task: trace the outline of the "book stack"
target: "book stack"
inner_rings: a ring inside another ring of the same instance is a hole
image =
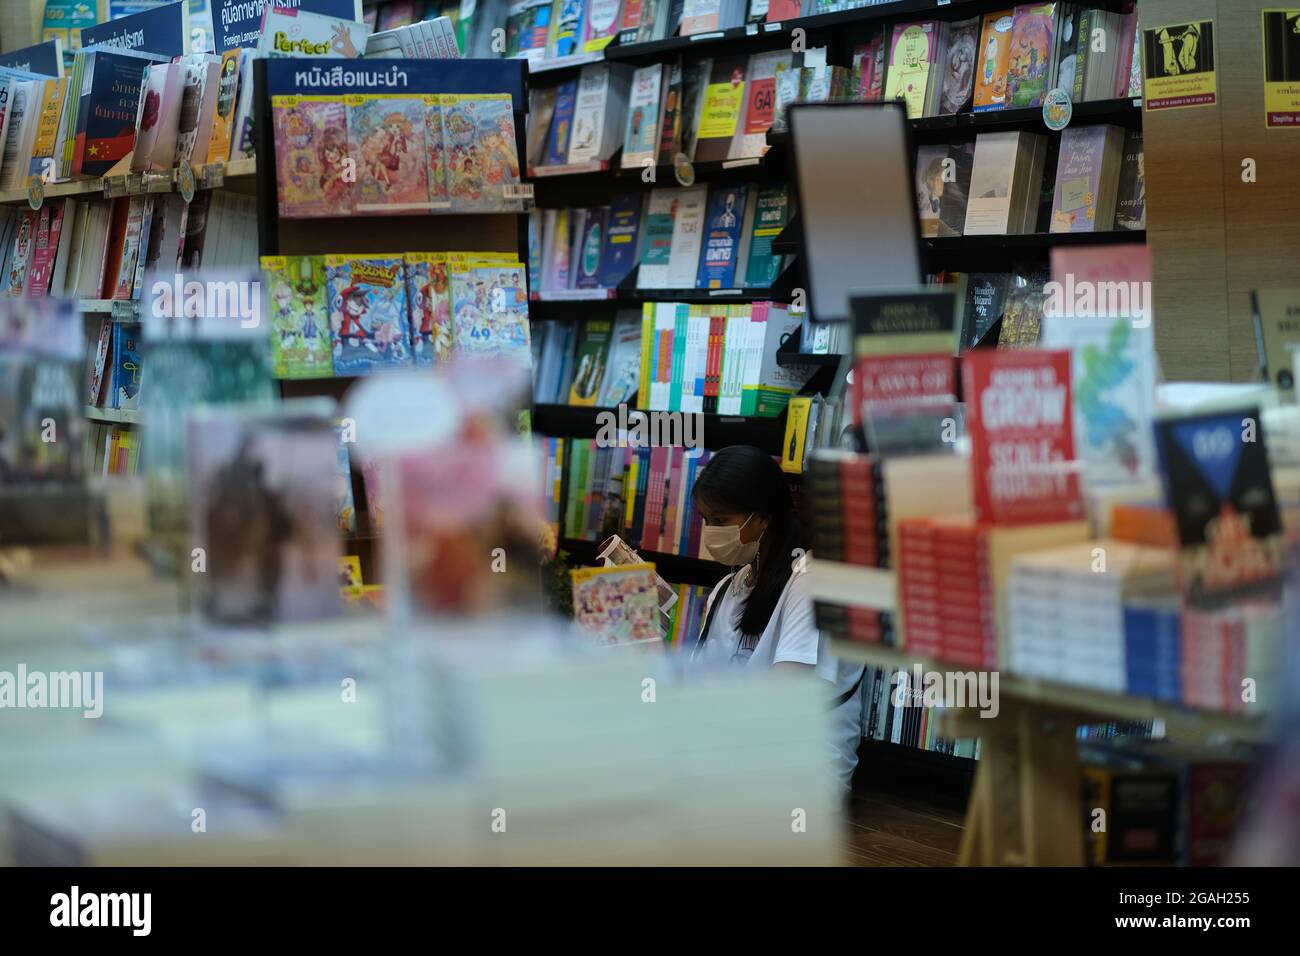
[[[959,236],[964,235],[968,199],[975,153],[975,143],[967,140],[942,145],[922,146],[917,150],[915,166],[917,207],[922,237]]]
[[[127,476],[137,474],[141,444],[140,434],[135,429],[101,423],[92,423],[90,439],[95,452],[94,470],[102,476]]]
[[[785,306],[768,302],[728,305],[692,305],[668,302],[644,304],[642,316],[642,343],[638,406],[650,410],[770,417],[779,415],[793,395],[802,390],[812,372],[805,367],[779,365],[776,354],[782,341],[799,325]]]
[[[708,596],[711,592],[710,588],[686,584],[673,585],[673,590],[677,598],[669,612],[669,619],[665,635],[665,643],[675,649],[690,651],[698,639],[703,623]]]
[[[535,90],[530,94],[529,167],[576,165],[608,161],[622,144],[632,74],[630,69],[623,64],[597,63],[583,66],[578,78],[552,88]]]
[[[1006,527],[977,523],[965,516],[932,516],[900,519],[897,525],[898,591],[904,649],[921,656],[981,668],[1009,666],[1011,647],[1010,579],[1015,556],[1070,542],[1085,542],[1089,532],[1085,521]]]
[[[539,404],[567,404],[612,408],[632,400],[639,388],[642,347],[642,317],[636,310],[620,310],[614,320],[590,319],[577,323],[549,322],[540,324],[534,332],[537,354],[535,358],[534,401]]]
[[[390,254],[386,255],[273,256],[260,259],[270,301],[268,326],[275,372],[280,379],[360,375],[388,366],[432,365],[455,356],[507,356],[528,363],[531,359],[527,306],[526,270],[513,253],[460,252]]]
[[[1132,694],[1173,702],[1181,701],[1182,637],[1182,615],[1176,597],[1126,598],[1124,604],[1125,688]]]
[[[461,53],[450,18],[443,16],[373,33],[365,40],[363,58],[450,59],[460,58]]]
[[[902,683],[910,677],[907,671],[870,666],[864,676],[866,720],[863,736],[868,739],[892,743],[959,757],[976,758],[979,752],[978,738],[957,739],[940,736],[937,732],[937,707],[925,706],[917,699],[918,689]]]
[[[981,133],[977,135],[963,235],[1022,234],[1036,232],[1047,143],[1046,136],[1022,131]]]
[[[710,460],[710,452],[679,447],[603,446],[594,439],[550,438],[545,441],[547,486],[551,491],[550,519],[559,529],[559,537],[600,542],[612,534],[619,534],[634,550],[705,558],[700,545],[701,520],[690,493],[696,475]]]
[[[1274,674],[1282,640],[1280,609],[1274,604],[1244,604],[1212,610],[1186,609],[1183,613],[1180,682],[1183,703],[1189,706],[1238,713],[1247,712],[1253,703],[1276,700]],[[1255,700],[1247,701],[1246,678],[1254,681]]]
[[[530,218],[530,250],[536,288],[545,293],[616,288],[638,264],[636,288],[649,290],[767,288],[777,282],[787,258],[773,253],[772,242],[789,221],[790,203],[788,186],[721,185],[686,189],[657,189],[646,195],[616,195],[607,207],[537,210]]]
[[[838,449],[817,449],[807,461],[807,498],[810,505],[810,521],[814,553],[817,559],[868,567],[887,567],[891,565],[883,479],[880,463],[871,456]],[[818,626],[838,638],[888,646],[896,644],[891,615],[867,608],[816,602],[815,607]]]
[[[1139,52],[1141,40],[1136,13],[1125,14],[1106,10],[1085,9],[1078,16],[1078,34],[1081,38],[1104,37],[1106,43],[1080,42],[1071,90],[1073,102],[1142,95],[1140,65],[1136,71],[1136,85],[1134,81],[1134,69],[1140,62]]]
[[[1009,584],[1010,631],[1008,635],[1011,669],[1018,674],[1117,692],[1126,691],[1129,671],[1168,674],[1160,669],[1168,663],[1137,658],[1141,644],[1152,643],[1153,637],[1134,632],[1132,645],[1126,627],[1126,602],[1133,594],[1174,594],[1172,551],[1147,548],[1109,539],[1098,540],[1020,555],[1013,560]]]
[[[1087,232],[1108,231],[1114,228],[1121,171],[1124,164],[1125,130],[1106,123],[1090,126],[1071,126],[1061,132],[1054,196],[1049,227],[1050,232]]]

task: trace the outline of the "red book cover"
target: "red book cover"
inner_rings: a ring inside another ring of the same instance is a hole
[[[721,315],[711,315],[710,321],[706,359],[704,392],[706,412],[716,412],[719,387],[718,365],[720,360],[722,339],[725,328],[725,317]]]
[[[976,349],[963,356],[962,367],[968,431],[971,437],[972,476],[977,520],[1008,525],[1078,520],[1083,512],[1073,440],[1070,382],[1070,355],[1068,351]]]
[[[641,539],[641,547],[646,550],[655,550],[658,545],[662,523],[664,498],[663,498],[668,449],[664,447],[656,447],[651,450],[649,482],[646,499],[646,514]]]
[[[114,202],[110,222],[108,244],[108,252],[105,258],[99,298],[107,299],[112,298],[115,290],[125,241],[130,204],[129,197],[118,197]]]
[[[47,294],[54,263],[54,257],[57,250],[63,214],[62,204],[41,207],[31,260],[27,273],[24,295],[30,298],[44,298]]]
[[[771,23],[800,17],[802,5],[800,0],[770,0],[766,17],[767,22]]]
[[[678,517],[678,501],[682,480],[683,448],[674,447],[669,449],[669,480],[666,488],[667,500],[665,508],[665,518],[663,526],[660,530],[660,541],[654,550],[664,553],[676,553],[676,528]]]

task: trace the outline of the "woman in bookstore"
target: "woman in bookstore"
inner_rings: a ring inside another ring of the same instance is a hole
[[[792,499],[787,478],[769,455],[753,446],[730,446],[716,453],[698,477],[692,493],[704,523],[701,541],[711,558],[734,569],[714,589],[708,601],[704,624],[691,658],[703,666],[737,666],[797,671],[810,669],[832,685],[832,743],[836,781],[847,795],[856,761],[861,732],[863,666],[840,662],[829,653],[828,642],[817,630],[804,566],[808,545]]]

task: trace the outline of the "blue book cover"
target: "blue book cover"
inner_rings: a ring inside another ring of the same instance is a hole
[[[334,353],[335,376],[365,375],[377,367],[411,365],[410,330],[403,256],[399,255],[370,257],[327,255],[325,261],[327,294]]]
[[[1254,407],[1235,411],[1206,413],[1156,421],[1154,427],[1167,507],[1173,512],[1179,543],[1178,571],[1189,604],[1201,607],[1223,606],[1249,595],[1273,595],[1279,587],[1285,540],[1260,421],[1259,409]]]
[[[706,214],[704,245],[696,285],[706,289],[722,289],[735,287],[737,255],[745,209],[747,187],[743,185],[733,186],[715,186],[711,191]]]
[[[62,41],[55,39],[47,42],[19,49],[0,55],[0,66],[46,77],[57,77],[62,75],[63,68]]]
[[[111,407],[122,409],[134,409],[139,407],[139,393],[141,378],[141,326],[137,323],[120,323],[115,326],[113,337],[113,357]]]
[[[85,69],[90,81],[83,85],[79,103],[72,168],[72,175],[102,176],[134,148],[140,91],[148,65],[160,61],[160,57],[100,49],[86,54],[88,58]]]
[[[636,265],[642,198],[639,194],[627,194],[612,197],[606,224],[604,247],[602,253],[599,284],[606,288],[615,288]]]
[[[607,208],[593,208],[588,210],[583,227],[577,263],[572,264],[576,274],[575,288],[599,288],[601,284],[600,277],[601,256],[606,227]]]
[[[215,50],[223,51],[239,47],[252,48],[256,46],[260,37],[264,6],[271,5],[243,0],[212,0],[212,24],[216,35]],[[362,0],[297,0],[285,5],[300,11],[359,22],[363,20]]]
[[[545,165],[564,165],[566,162],[576,100],[577,80],[571,80],[560,85],[557,91],[555,106],[547,143]]]
[[[157,54],[170,58],[191,53],[188,20],[189,7],[188,0],[179,1],[117,18],[81,30],[81,48],[86,49],[96,45]]]

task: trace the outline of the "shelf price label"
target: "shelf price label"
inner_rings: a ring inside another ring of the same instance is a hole
[[[148,172],[143,174],[142,191],[148,193],[170,192],[172,187],[172,175],[170,171]]]
[[[111,304],[111,317],[113,322],[134,322],[138,316],[138,309],[136,303],[132,301],[120,300],[114,300]]]
[[[224,176],[225,164],[219,161],[200,166],[198,188],[207,190],[221,187],[224,183]]]

